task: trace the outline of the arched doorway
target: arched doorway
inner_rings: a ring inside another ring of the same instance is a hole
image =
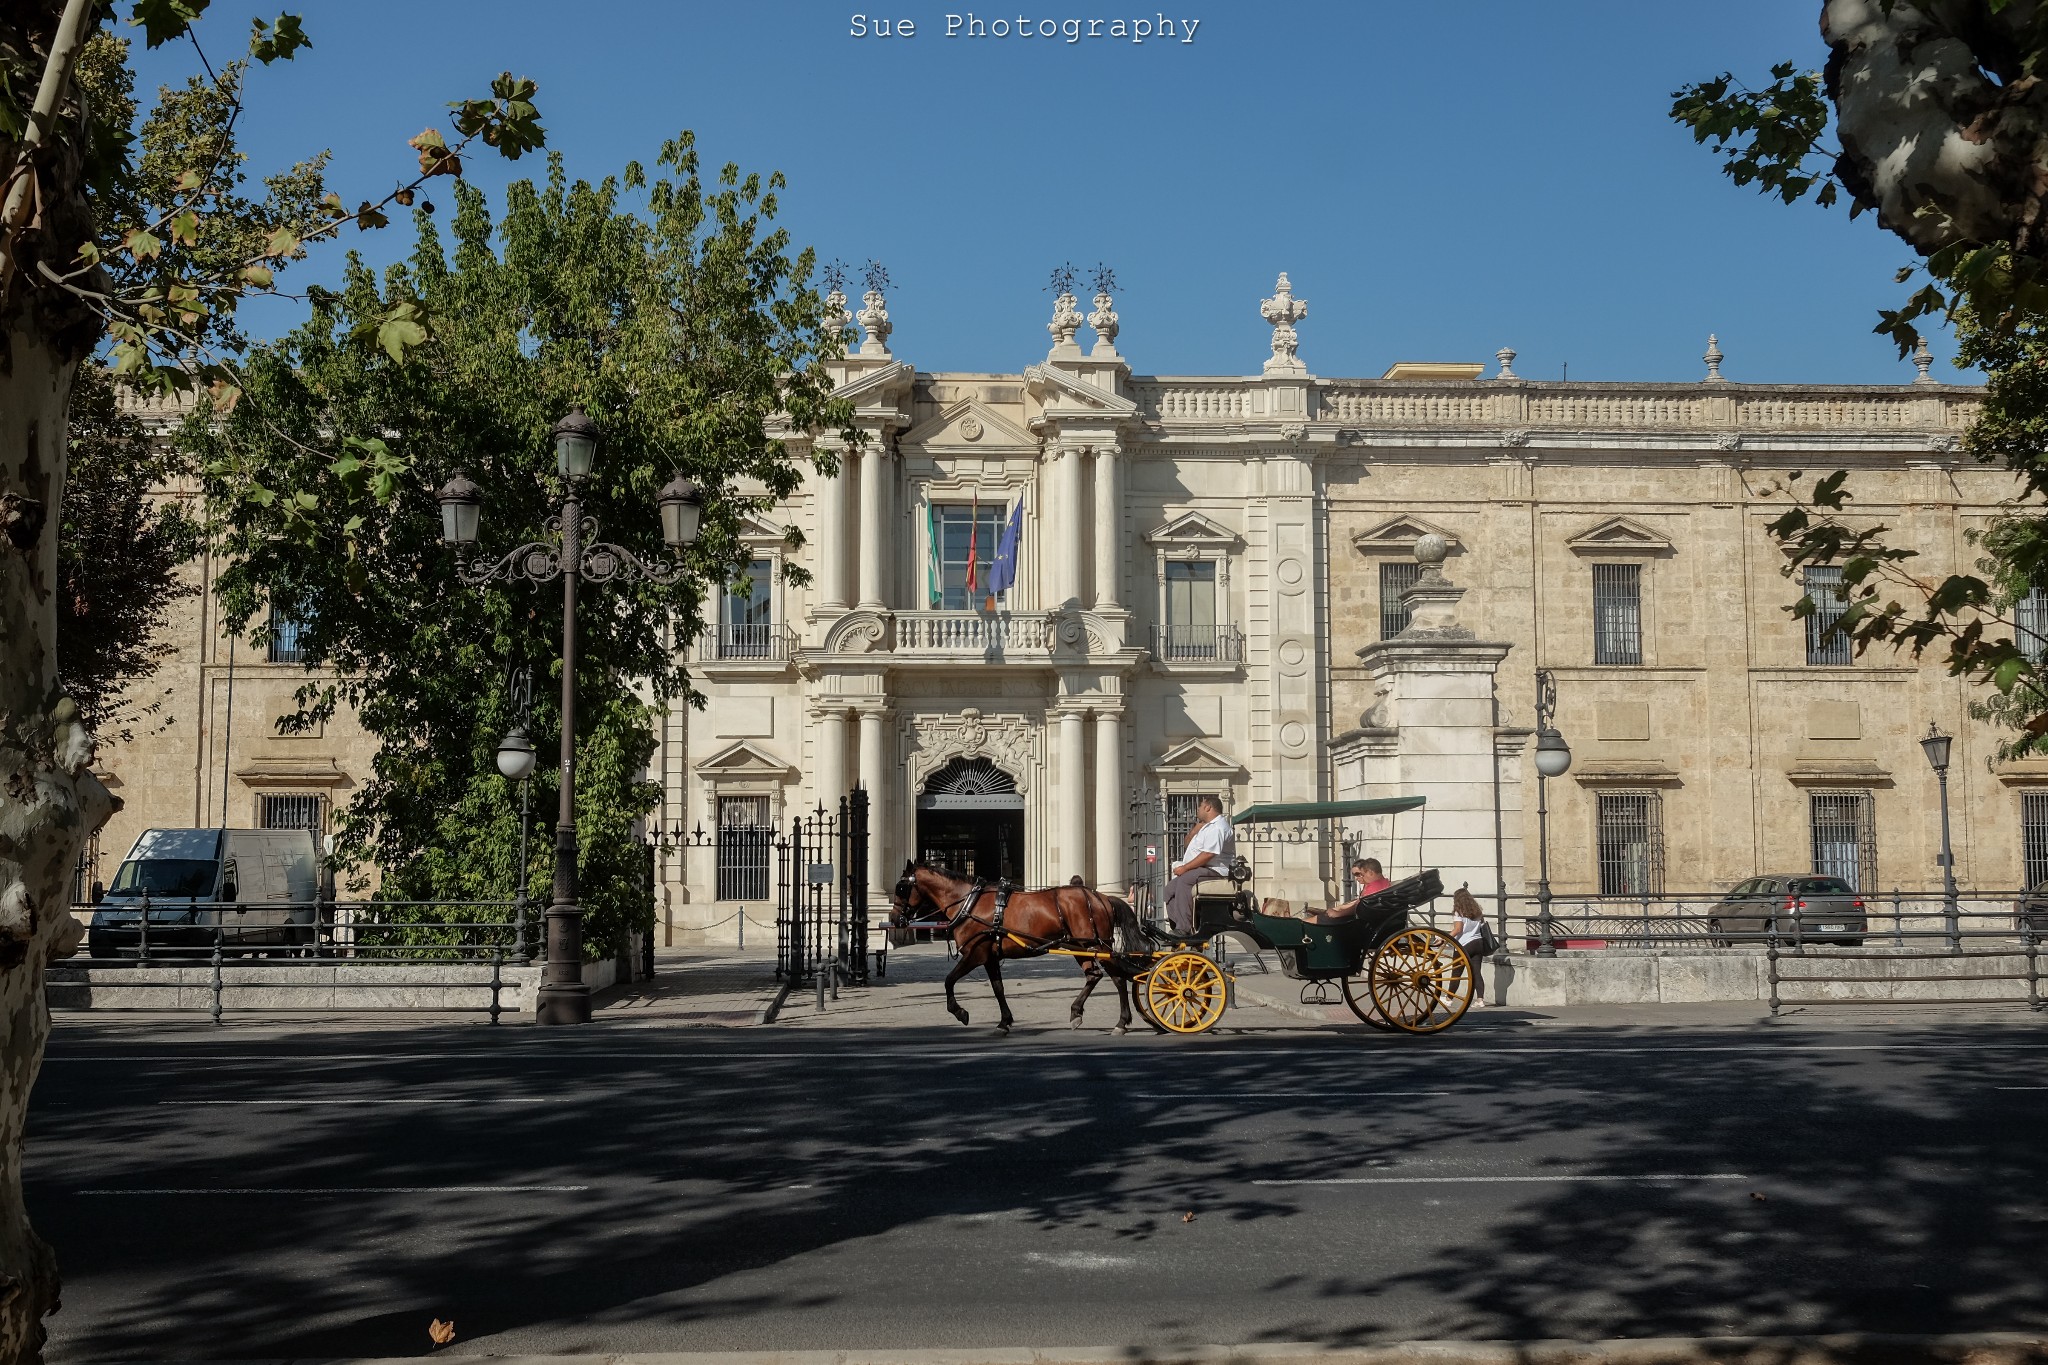
[[[917,799],[917,844],[920,860],[993,882],[999,878],[1022,882],[1025,862],[1025,802],[1013,776],[985,758],[954,758],[929,779]]]

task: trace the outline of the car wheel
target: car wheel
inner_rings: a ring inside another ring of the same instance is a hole
[[[104,936],[97,934],[88,934],[88,957],[92,959],[108,959],[114,957],[114,951],[109,940]]]
[[[1725,949],[1732,946],[1730,940],[1724,936],[1722,922],[1717,918],[1709,918],[1707,925],[1710,947]]]

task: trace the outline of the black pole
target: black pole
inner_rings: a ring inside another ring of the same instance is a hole
[[[1945,922],[1949,949],[1953,952],[1961,949],[1956,884],[1954,876],[1946,766],[1936,769],[1940,795]]]
[[[516,932],[520,961],[531,963],[535,954],[528,930],[529,884],[529,845],[531,825],[530,777],[521,780],[521,796],[520,835],[514,904]]]
[[[1539,799],[1539,879],[1537,889],[1540,941],[1537,951],[1538,956],[1553,957],[1556,952],[1553,936],[1550,909],[1552,894],[1548,877],[1547,778],[1538,770]]]
[[[562,516],[562,574],[564,589],[561,725],[561,758],[552,901],[547,916],[548,961],[539,993],[538,1021],[543,1025],[577,1024],[590,1020],[590,991],[582,979],[582,932],[577,881],[577,844],[574,805],[576,628],[577,590],[582,535],[580,502],[572,481],[564,498]]]

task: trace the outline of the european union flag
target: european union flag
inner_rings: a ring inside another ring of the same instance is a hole
[[[1007,592],[1016,583],[1024,501],[1020,494],[1000,538],[995,557],[991,565],[987,589],[991,594]]]

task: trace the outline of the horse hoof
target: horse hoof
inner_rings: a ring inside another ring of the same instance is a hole
[[[1112,1031],[1115,1036],[1123,1036],[1129,1034],[1129,1028],[1124,1025],[1116,1025]]]
[[[996,1027],[996,1031],[1000,1034],[1007,1036],[1010,1032],[1011,1026],[1009,1023],[999,1023]]]
[[[1082,1027],[1083,1021],[1081,1016],[1077,1014],[1070,1016],[1070,1028],[1078,1028]]]
[[[969,1024],[969,1017],[966,1011],[957,1009],[952,1012],[955,1018],[964,1025]]]

